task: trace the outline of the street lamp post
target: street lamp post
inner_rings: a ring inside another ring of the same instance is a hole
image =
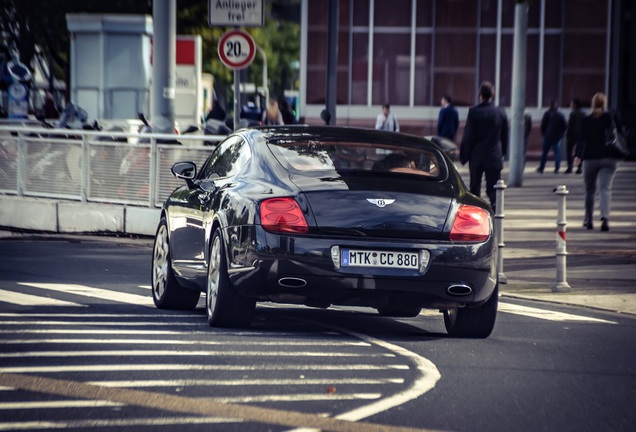
[[[262,87],[265,93],[265,106],[267,107],[269,103],[268,77],[268,70],[267,57],[265,52],[262,47],[256,45],[257,50],[261,55],[263,60],[262,79]]]

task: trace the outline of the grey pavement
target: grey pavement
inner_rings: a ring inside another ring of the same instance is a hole
[[[582,175],[572,174],[553,174],[553,164],[549,162],[543,175],[535,172],[537,162],[529,161],[523,176],[522,187],[508,187],[504,192],[504,224],[503,271],[508,283],[499,285],[503,296],[521,298],[590,307],[622,313],[636,314],[636,162],[621,162],[613,183],[613,197],[609,232],[601,232],[598,193],[595,201],[594,230],[583,228],[585,190]],[[558,200],[554,190],[559,184],[567,187],[566,242],[566,280],[570,288],[568,293],[552,292],[557,280],[557,261],[556,257]],[[458,167],[466,182],[469,173],[466,167]],[[507,163],[502,176],[505,183],[509,183]]]
[[[609,232],[601,232],[598,197],[597,193],[594,231],[582,227],[583,215],[584,186],[582,175],[553,173],[549,162],[543,174],[535,173],[536,163],[529,161],[524,174],[522,187],[508,187],[504,192],[504,223],[503,272],[508,282],[499,286],[503,297],[528,299],[581,306],[636,315],[636,189],[636,162],[621,162],[614,181],[613,200]],[[566,280],[570,288],[568,293],[554,292],[552,288],[557,282],[557,264],[556,257],[558,200],[554,188],[564,184],[569,192],[567,196],[566,235],[567,254],[566,259]],[[151,247],[152,240],[146,237],[82,236],[97,240],[141,243]],[[34,236],[29,234],[0,231],[0,238],[10,236]],[[468,184],[468,168],[457,165],[463,178]],[[57,238],[74,236],[69,234],[38,234]],[[502,174],[504,181],[509,183],[507,164]]]

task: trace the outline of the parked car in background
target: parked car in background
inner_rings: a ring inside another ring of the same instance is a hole
[[[207,321],[211,326],[249,327],[256,302],[278,302],[327,308],[331,305],[367,306],[386,316],[417,316],[424,307],[443,311],[446,328],[451,335],[482,338],[491,334],[497,315],[498,287],[492,213],[487,202],[469,193],[447,154],[427,139],[397,133],[341,127],[278,126],[249,128],[237,131],[221,142],[200,169],[192,162],[180,162],[171,167],[174,175],[184,180],[184,185],[174,191],[164,204],[155,240],[152,262],[152,294],[158,309],[195,309],[201,292],[206,294]]]

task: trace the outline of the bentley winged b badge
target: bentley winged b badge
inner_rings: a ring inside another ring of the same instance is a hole
[[[367,201],[377,206],[378,207],[382,208],[395,202],[395,199],[371,199],[370,197]]]

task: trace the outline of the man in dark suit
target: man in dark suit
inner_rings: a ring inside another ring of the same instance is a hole
[[[456,108],[452,104],[451,96],[444,95],[441,100],[441,107],[438,118],[438,136],[442,136],[454,141],[459,126],[458,113]]]
[[[546,164],[549,151],[553,148],[555,163],[554,173],[558,173],[560,168],[561,156],[560,144],[567,128],[567,123],[564,115],[558,109],[558,102],[554,100],[550,103],[550,107],[545,113],[542,119],[541,126],[541,132],[544,137],[541,160],[536,172],[543,173]]]
[[[469,109],[460,150],[460,160],[463,165],[469,162],[470,178],[470,192],[481,197],[481,188],[482,178],[485,173],[486,185],[486,192],[494,211],[496,198],[495,184],[500,179],[503,166],[503,158],[507,152],[509,136],[507,115],[504,110],[494,106],[491,101],[494,94],[494,86],[489,82],[483,82],[479,90],[479,104]]]

